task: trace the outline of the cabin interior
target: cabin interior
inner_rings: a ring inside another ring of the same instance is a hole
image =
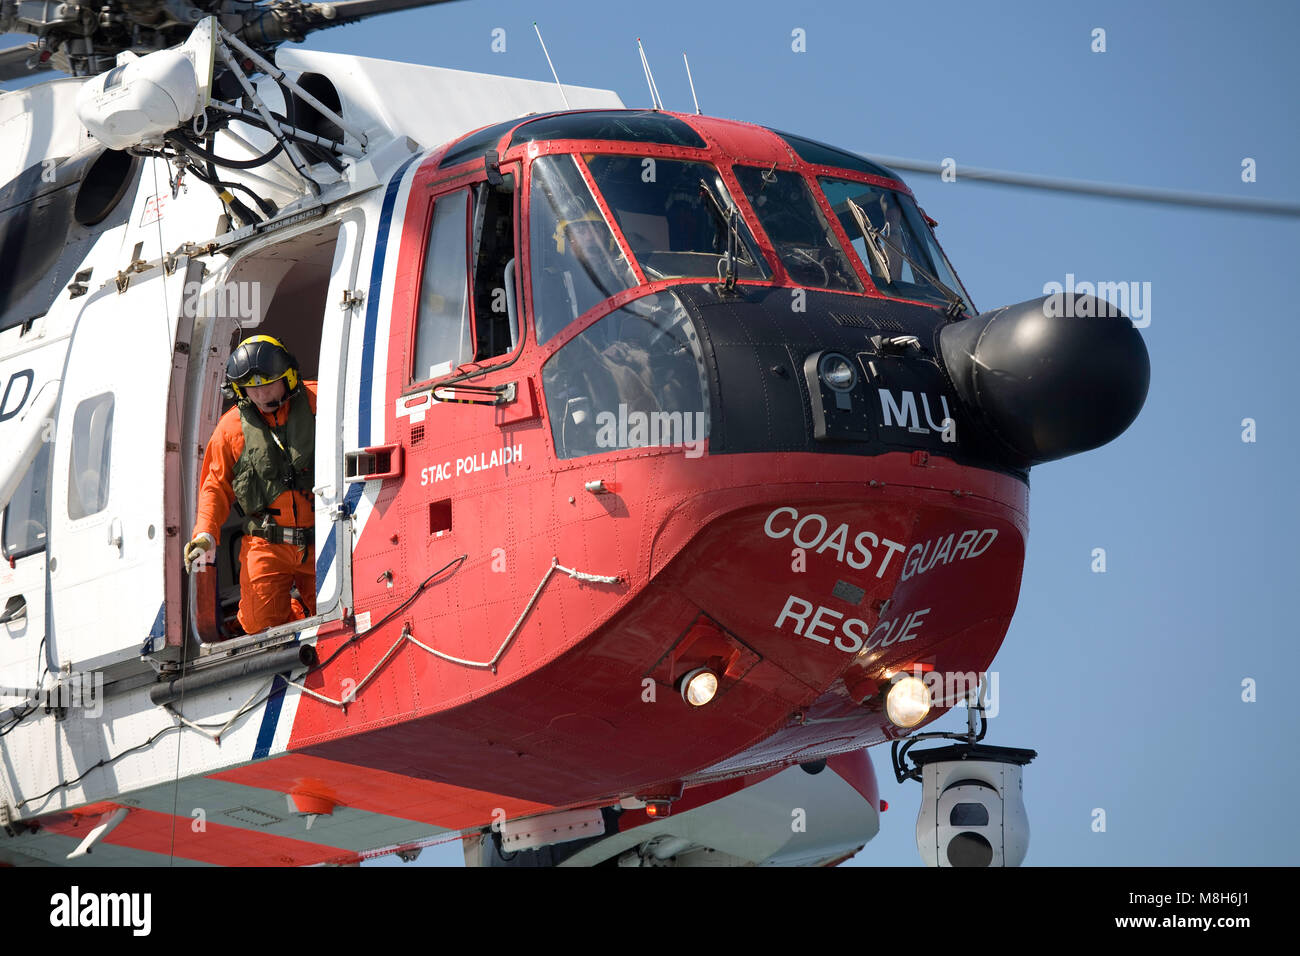
[[[305,382],[318,379],[324,311],[331,305],[326,300],[340,226],[335,223],[270,246],[241,261],[232,270],[227,286],[256,282],[263,319],[255,326],[245,324],[238,316],[230,316],[227,354],[244,338],[258,333],[278,339],[297,360],[301,377]],[[216,618],[200,613],[196,629],[204,642],[228,639],[243,634],[236,617],[240,598],[239,560],[244,518],[236,503],[223,526],[215,560],[217,604]],[[224,397],[221,409],[222,415],[235,404],[233,397]]]

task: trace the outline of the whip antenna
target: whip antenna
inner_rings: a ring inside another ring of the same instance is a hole
[[[556,72],[537,24],[534,20],[534,28],[556,83],[558,87],[566,109],[571,108],[563,87],[559,80]]]
[[[695,89],[686,53],[683,51],[683,57],[695,107],[695,114],[700,115],[701,111]]]
[[[652,108],[659,110],[663,109],[662,101],[659,97],[656,85],[640,38],[638,36],[637,44],[652,99]]]

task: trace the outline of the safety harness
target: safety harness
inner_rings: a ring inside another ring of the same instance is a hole
[[[314,483],[314,448],[315,418],[305,389],[300,386],[289,397],[288,414],[284,426],[270,427],[251,401],[245,400],[239,403],[244,449],[236,464],[232,483],[236,501],[247,517],[245,533],[275,543],[305,547],[314,543],[313,527],[285,527],[277,524],[273,518],[280,512],[270,506],[284,491],[297,491],[310,496]]]

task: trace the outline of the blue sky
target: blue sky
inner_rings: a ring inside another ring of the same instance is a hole
[[[691,109],[681,53],[687,51],[704,112],[778,127],[864,152],[959,163],[956,184],[913,173],[908,179],[978,307],[985,310],[1041,295],[1045,282],[1077,280],[1150,283],[1151,390],[1144,412],[1123,437],[1103,449],[1033,470],[1028,551],[1019,610],[997,659],[1000,713],[991,723],[988,742],[1039,750],[1024,779],[1033,835],[1026,865],[1140,865],[1293,864],[1300,860],[1300,832],[1287,824],[1293,805],[1297,721],[1286,685],[1300,664],[1292,596],[1300,568],[1296,413],[1289,405],[1300,317],[1287,283],[1295,274],[1300,222],[1037,193],[961,182],[961,164],[1220,194],[1300,200],[1294,162],[1300,154],[1300,68],[1289,46],[1300,31],[1300,7],[1284,3],[1090,3],[1069,9],[1035,3],[933,3],[923,13],[894,5],[851,3],[666,3],[460,3],[319,34],[314,47],[536,79],[550,75],[530,26],[538,18],[562,81],[615,89],[630,106],[649,102],[634,41],[642,37],[668,108]],[[920,865],[913,836],[920,786],[894,784],[885,749],[872,751],[888,810],[879,836],[852,862],[861,865]],[[421,862],[460,862],[456,845],[428,850]],[[506,53],[491,53],[491,30],[506,29]],[[1242,419],[1256,419],[1257,441],[1242,442]],[[1255,159],[1257,182],[1242,182],[1242,160]],[[1106,549],[1106,573],[1092,572],[1094,548]],[[1106,52],[1091,52],[1095,28],[1106,30]],[[806,53],[792,51],[794,29],[805,30]],[[1241,700],[1247,678],[1256,681],[1256,702]],[[1105,810],[1105,832],[1093,831],[1096,809]],[[939,725],[959,730],[960,710]]]
[[[642,37],[668,108],[692,107],[680,53],[687,51],[705,113],[766,124],[866,153],[958,162],[958,182],[906,176],[977,306],[985,310],[1039,296],[1048,281],[1150,282],[1151,390],[1143,413],[1123,437],[1103,449],[1033,470],[1030,533],[1019,609],[997,660],[1000,714],[991,722],[988,742],[1040,751],[1024,778],[1033,835],[1026,865],[1274,865],[1300,862],[1300,832],[1292,823],[1297,723],[1285,683],[1300,670],[1293,596],[1300,573],[1296,411],[1288,404],[1300,340],[1294,280],[1300,221],[1034,193],[961,181],[961,165],[1300,202],[1295,161],[1300,154],[1300,66],[1291,47],[1300,31],[1300,6],[1291,3],[1093,2],[1065,7],[1030,2],[897,4],[748,2],[743,4],[570,2],[543,5],[482,0],[399,14],[317,34],[311,48],[539,79],[550,77],[530,24],[538,19],[562,81],[617,90],[629,106],[649,102],[634,39]],[[913,831],[920,787],[894,784],[886,749],[873,750],[887,811],[879,834],[853,865],[919,865]],[[420,862],[460,865],[459,844],[427,850]],[[492,53],[492,30],[506,30],[506,52]],[[1106,549],[1106,573],[1091,571],[1095,548]],[[1255,160],[1257,182],[1242,182],[1242,161]],[[1091,51],[1095,28],[1106,30],[1106,52]],[[1241,440],[1245,418],[1256,420],[1256,442]],[[791,49],[795,29],[804,30],[806,53]],[[1256,682],[1256,701],[1241,700],[1246,679]],[[1105,810],[1106,831],[1093,831],[1096,809]],[[960,729],[957,713],[938,727]]]

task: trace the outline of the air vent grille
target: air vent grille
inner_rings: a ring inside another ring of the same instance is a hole
[[[868,329],[873,327],[871,320],[864,317],[836,312],[829,312],[831,317],[839,326],[846,327]]]

